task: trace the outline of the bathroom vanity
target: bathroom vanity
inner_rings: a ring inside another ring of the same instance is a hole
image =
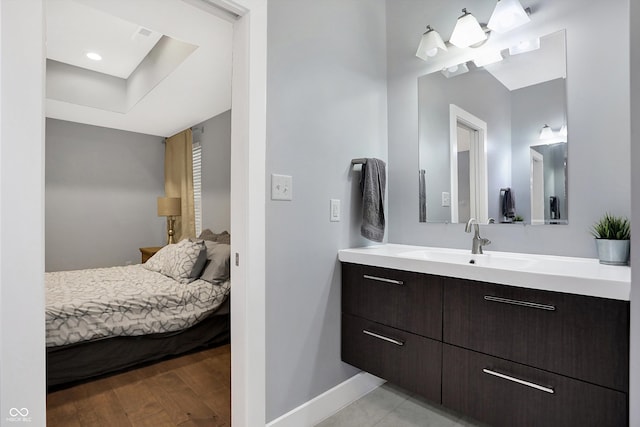
[[[483,255],[472,255],[469,251],[396,245],[373,247],[339,251],[342,268],[342,360],[447,407],[493,426],[628,426],[629,328],[630,268],[605,266],[592,259],[489,252]]]

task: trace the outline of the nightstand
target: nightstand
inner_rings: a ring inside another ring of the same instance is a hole
[[[145,247],[139,248],[139,249],[141,253],[141,262],[144,263],[150,258],[158,252],[162,247],[163,246],[159,247]]]

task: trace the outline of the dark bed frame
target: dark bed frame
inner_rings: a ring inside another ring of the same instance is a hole
[[[108,374],[122,371],[151,362],[186,353],[201,348],[218,346],[229,342],[230,332],[229,298],[221,306],[221,307],[202,321],[188,329],[178,332],[137,336],[117,337],[57,347],[48,347],[46,356],[47,368],[47,389],[51,391]]]

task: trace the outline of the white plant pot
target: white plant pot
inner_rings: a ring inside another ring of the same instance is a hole
[[[630,240],[619,240],[595,239],[599,260],[601,264],[612,265],[628,265],[630,253]]]

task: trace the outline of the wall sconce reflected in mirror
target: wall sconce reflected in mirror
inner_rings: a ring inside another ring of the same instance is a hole
[[[541,139],[541,140],[553,138],[554,135],[552,130],[546,123],[541,130],[540,133],[539,139]]]
[[[469,69],[466,63],[462,63],[462,64],[455,65],[444,69],[440,72],[447,78],[449,78],[453,77],[466,73],[470,70]]]
[[[481,56],[473,60],[474,64],[478,67],[481,67],[502,61],[503,59],[502,55],[500,51],[491,51],[483,53]]]
[[[509,48],[509,54],[512,56],[536,50],[540,48],[540,38],[537,38],[533,40],[527,40],[519,42],[518,44]]]
[[[568,135],[567,125],[565,124],[563,124],[559,132],[560,136],[567,137]]]

